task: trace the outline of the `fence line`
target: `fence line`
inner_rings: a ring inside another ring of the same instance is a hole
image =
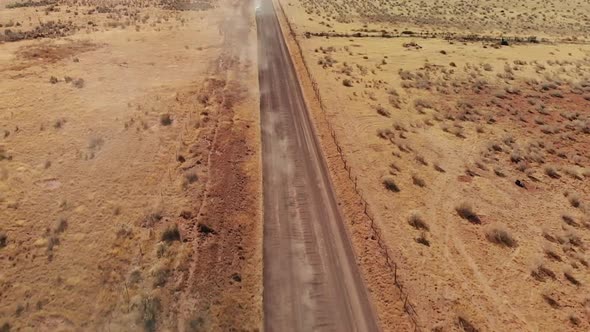
[[[358,185],[358,178],[347,161],[340,144],[337,135],[328,118],[327,112],[317,83],[313,77],[303,54],[302,49],[296,37],[295,32],[285,14],[284,9],[280,1],[277,1],[287,24],[289,31],[293,38],[297,47],[297,50],[305,68],[306,74],[312,83],[312,87],[316,98],[319,103],[325,122],[328,126],[330,133],[344,168],[347,172],[350,180],[354,185],[354,189],[360,200],[363,207],[364,213],[370,222],[369,226],[379,246],[384,254],[387,266],[393,276],[393,281],[400,293],[400,299],[404,305],[404,310],[408,315],[414,327],[414,331],[420,331],[418,315],[414,307],[409,298],[409,294],[405,291],[397,273],[398,269],[397,264],[391,255],[387,244],[383,241],[380,228],[375,221],[375,218],[368,203]]]

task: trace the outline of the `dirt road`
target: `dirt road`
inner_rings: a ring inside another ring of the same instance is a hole
[[[264,323],[266,331],[299,331],[322,330],[345,331],[378,331],[377,321],[367,291],[360,274],[355,258],[331,185],[327,169],[306,108],[296,74],[271,1],[263,0],[257,10],[259,69],[261,104],[264,207]]]

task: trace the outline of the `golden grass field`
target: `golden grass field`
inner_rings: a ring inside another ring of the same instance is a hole
[[[589,257],[587,252],[590,236],[590,47],[588,40],[589,3],[573,1],[523,2],[493,1],[446,1],[433,4],[414,1],[348,1],[280,0],[286,16],[292,26],[311,79],[316,82],[325,111],[316,111],[316,124],[321,134],[328,122],[342,150],[343,156],[383,235],[423,330],[494,331],[587,331],[590,327]],[[380,291],[372,293],[382,325],[387,330],[395,330],[396,318],[389,315],[390,300]],[[363,251],[360,258],[367,284],[381,267],[377,262],[362,263],[371,256]],[[333,173],[343,172],[342,159],[328,157]],[[360,238],[352,225],[353,241],[370,243],[375,238]],[[336,186],[354,186],[337,179]],[[300,75],[306,76],[305,67],[299,67]],[[321,140],[332,141],[329,133]],[[307,97],[316,98],[312,90]]]
[[[0,331],[112,330],[226,330],[237,327],[253,330],[261,325],[261,212],[258,101],[254,18],[249,1],[110,1],[36,1],[18,2],[1,0],[0,5],[0,230]]]

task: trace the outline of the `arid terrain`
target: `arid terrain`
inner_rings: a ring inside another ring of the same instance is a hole
[[[399,317],[390,313],[399,301],[409,300],[408,317],[422,330],[449,331],[587,331],[590,327],[590,274],[588,248],[590,237],[590,61],[589,26],[590,4],[586,1],[448,1],[436,2],[400,1],[278,0],[284,11],[286,35],[293,35],[290,52],[301,59],[298,70],[328,162],[362,270],[384,330],[400,330]],[[394,286],[383,281],[386,263],[382,256],[394,261],[401,294],[386,294]]]
[[[339,330],[432,331],[589,331],[590,325],[590,4],[587,0],[511,1],[273,0],[0,0],[0,331],[186,331]]]
[[[0,1],[0,331],[66,331],[77,330],[118,331],[143,330],[258,330],[262,319],[262,235],[260,141],[254,10],[251,1],[227,0],[186,1],[174,0],[105,0],[93,1],[59,0]]]

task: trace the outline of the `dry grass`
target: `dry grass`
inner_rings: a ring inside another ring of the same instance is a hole
[[[513,248],[518,246],[517,242],[510,234],[504,226],[496,225],[490,225],[486,231],[486,238],[491,242],[498,244],[502,246]]]

